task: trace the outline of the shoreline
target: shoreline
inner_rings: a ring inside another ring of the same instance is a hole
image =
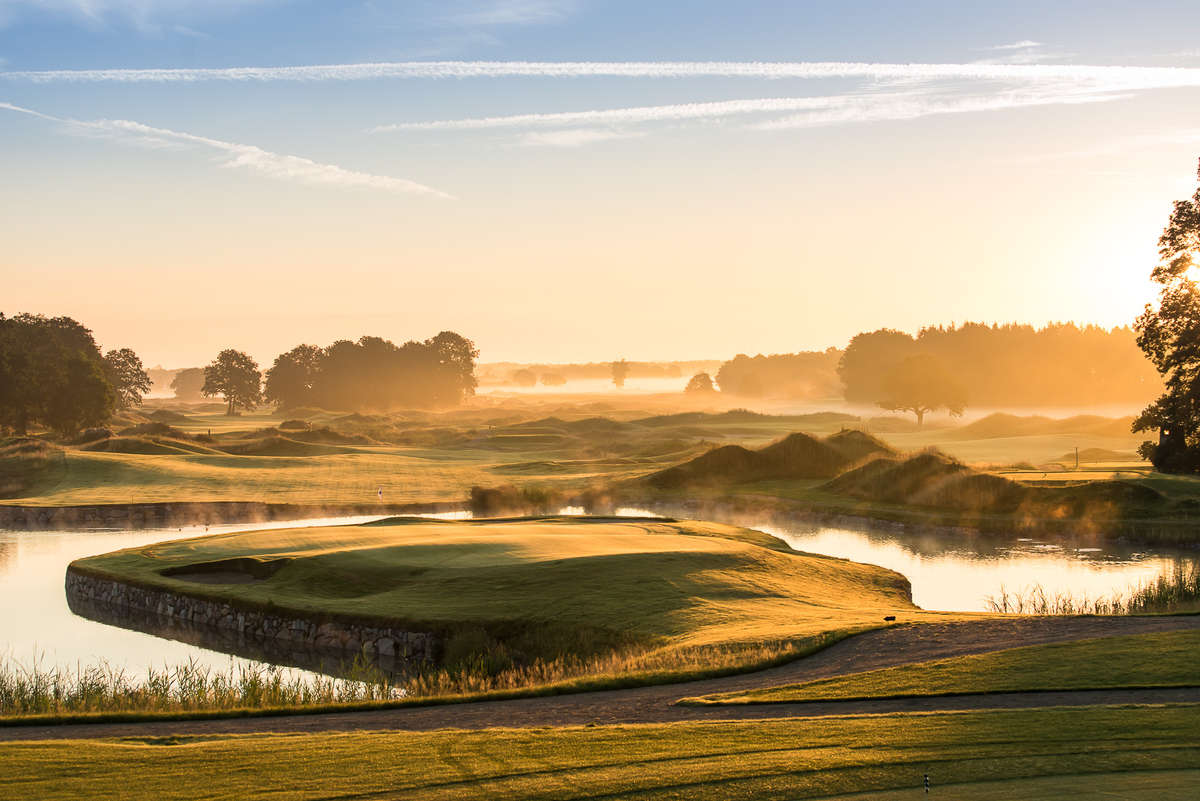
[[[249,501],[172,501],[128,504],[96,504],[61,506],[29,506],[0,504],[0,530],[27,531],[86,529],[142,529],[266,522],[377,514],[381,516],[431,514],[464,511],[467,507],[465,503],[453,502],[390,504],[302,504]]]

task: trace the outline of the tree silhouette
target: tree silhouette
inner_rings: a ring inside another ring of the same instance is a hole
[[[108,351],[104,357],[104,366],[106,377],[116,393],[117,407],[123,409],[142,404],[142,397],[151,390],[153,383],[142,362],[135,352],[128,348]]]
[[[204,384],[201,391],[205,398],[223,394],[227,404],[227,415],[233,415],[239,409],[254,410],[262,400],[262,375],[256,362],[245,353],[232,349],[224,349],[210,365],[204,368]]]
[[[265,374],[265,399],[280,408],[295,408],[312,403],[314,386],[320,369],[323,352],[321,348],[313,345],[301,344],[276,358],[273,365]]]
[[[197,400],[201,398],[205,377],[203,368],[186,368],[179,371],[172,380],[170,386],[174,393],[176,399],[183,400]]]
[[[716,389],[709,374],[705,372],[701,372],[694,375],[687,384],[684,391],[687,393],[714,393]]]
[[[907,358],[885,376],[881,388],[881,397],[876,400],[878,406],[893,411],[908,411],[915,414],[918,427],[922,426],[927,413],[943,408],[956,417],[963,413],[966,403],[965,392],[961,384],[950,372],[941,360],[928,354],[919,354]]]
[[[622,388],[630,371],[629,365],[625,359],[621,359],[612,363],[611,368],[612,381],[617,388]]]
[[[1152,271],[1151,278],[1161,286],[1158,308],[1147,305],[1135,324],[1138,344],[1164,380],[1165,392],[1136,418],[1132,427],[1134,432],[1158,430],[1158,442],[1145,441],[1138,452],[1162,472],[1200,473],[1200,294],[1195,281],[1196,256],[1200,251],[1200,188],[1190,200],[1176,201],[1170,219],[1159,241],[1160,262]]]

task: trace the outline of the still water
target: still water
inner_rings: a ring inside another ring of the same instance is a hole
[[[795,549],[880,565],[900,572],[911,580],[914,601],[925,609],[985,611],[988,597],[1040,585],[1051,596],[1061,592],[1090,598],[1107,597],[1153,578],[1177,560],[1194,560],[1197,555],[1151,549],[1064,547],[1015,537],[1007,539],[883,532],[807,526],[790,521],[742,518],[724,521],[752,526],[778,536]],[[74,667],[102,662],[138,675],[150,668],[193,661],[221,670],[249,661],[202,647],[88,620],[69,611],[63,588],[66,567],[73,559],[174,539],[227,531],[359,523],[376,517],[349,517],[163,530],[18,532],[0,530],[0,655],[27,665]],[[618,514],[643,515],[655,513],[637,509],[620,509]],[[465,512],[436,517],[468,517]]]

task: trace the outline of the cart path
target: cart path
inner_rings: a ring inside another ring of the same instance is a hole
[[[0,741],[196,734],[378,730],[420,731],[451,728],[472,729],[725,720],[920,711],[1139,703],[1200,702],[1200,687],[1150,690],[1100,690],[963,695],[959,696],[707,707],[676,706],[675,701],[684,697],[761,688],[905,664],[1037,644],[1155,632],[1200,629],[1200,615],[1154,617],[992,618],[961,622],[900,625],[856,635],[812,655],[774,668],[732,676],[675,684],[544,697],[433,706],[252,718],[0,727]]]

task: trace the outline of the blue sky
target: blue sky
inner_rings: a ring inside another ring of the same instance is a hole
[[[576,0],[324,3],[277,0],[0,0],[0,256],[7,297],[1,310],[71,314],[92,326],[105,346],[132,345],[150,362],[197,363],[222,346],[245,347],[265,362],[292,344],[371,334],[406,340],[452,327],[478,340],[486,359],[692,358],[837,346],[858,330],[970,319],[1126,323],[1152,295],[1146,278],[1171,200],[1192,192],[1200,143],[1200,5],[1189,3],[607,2]]]

